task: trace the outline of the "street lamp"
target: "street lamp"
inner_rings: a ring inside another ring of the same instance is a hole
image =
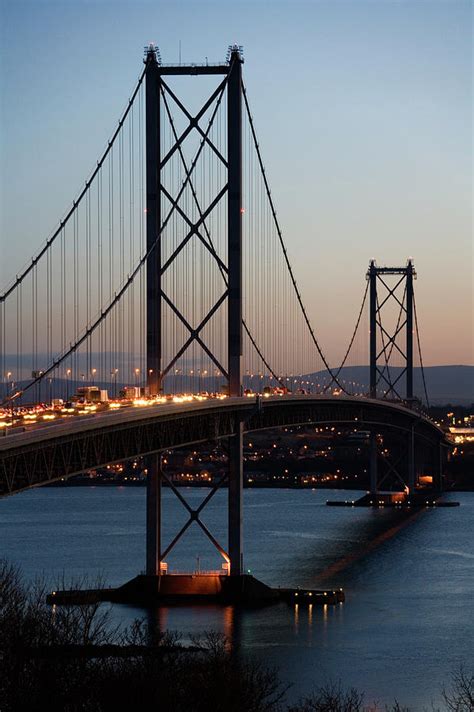
[[[13,432],[14,420],[14,404],[13,393],[14,387],[14,383],[12,380],[11,385],[11,394],[10,398],[11,408],[11,424],[12,430]],[[7,372],[7,383],[12,375],[11,371]],[[8,391],[8,384],[5,396],[6,395],[7,397]]]
[[[9,380],[12,375],[12,372],[8,371],[9,372],[6,372],[4,379],[4,397],[6,398],[8,394],[8,384]]]
[[[135,368],[134,372],[135,374],[135,382],[137,388],[138,386],[138,378],[140,373],[140,369],[139,368]]]
[[[145,392],[148,397],[152,396],[151,395],[151,391],[150,384],[152,377],[153,372],[154,372],[152,368],[148,369],[148,376],[147,381],[145,385],[146,387]]]
[[[92,385],[94,385],[94,380],[96,372],[97,374],[97,370],[96,368],[92,368],[91,371],[92,381]]]
[[[14,383],[12,383],[12,392],[10,398],[11,396],[11,425],[12,431],[13,433],[14,421],[14,397],[13,395]]]
[[[70,390],[69,379],[72,373],[72,369],[70,368],[69,367],[66,371],[67,380],[66,387],[67,395],[66,400],[69,401],[70,394]]]
[[[118,368],[114,368],[111,372],[111,376],[113,380],[114,384],[114,400],[116,397],[117,377],[118,372]]]

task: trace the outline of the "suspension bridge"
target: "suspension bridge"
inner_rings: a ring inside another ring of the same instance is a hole
[[[225,62],[173,66],[162,62],[158,48],[150,44],[145,51],[144,68],[114,132],[78,196],[45,243],[0,295],[0,367],[3,377],[0,416],[0,496],[113,463],[143,456],[147,467],[147,575],[159,576],[169,552],[192,523],[197,523],[223,557],[232,576],[243,573],[242,526],[243,436],[246,431],[292,425],[339,423],[370,432],[370,497],[377,497],[383,486],[416,500],[421,469],[432,473],[432,494],[441,491],[444,435],[425,413],[413,389],[414,358],[423,370],[414,288],[415,271],[412,259],[401,267],[381,267],[372,259],[345,354],[338,367],[330,367],[312,324],[292,267],[269,183],[243,77],[243,52],[240,46],[230,45]],[[197,510],[192,509],[161,467],[160,452],[209,440],[226,442],[229,466],[227,475],[215,485]],[[161,483],[169,484],[188,511],[189,521],[165,547],[161,540]],[[199,519],[203,508],[221,485],[228,486],[228,545],[225,549]],[[397,460],[390,461],[381,454],[377,439],[389,430],[404,444]],[[347,365],[368,363],[368,384],[349,381],[344,376]],[[186,102],[181,91],[192,76],[195,103],[198,84],[203,96],[197,109]],[[329,319],[326,304],[318,313]],[[424,401],[429,404],[424,375]]]

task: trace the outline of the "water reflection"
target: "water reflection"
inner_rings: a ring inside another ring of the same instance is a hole
[[[412,524],[424,514],[424,510],[383,510],[366,510],[367,518],[350,523],[346,528],[347,540],[330,543],[322,556],[319,551],[316,562],[311,555],[303,561],[298,562],[306,573],[313,569],[313,573],[309,585],[317,584],[323,586],[345,587],[350,586],[353,578],[353,569],[356,564],[376,553],[381,546],[401,532],[407,525]]]
[[[304,640],[304,645],[312,645],[313,631],[319,631],[326,642],[330,627],[342,628],[344,621],[344,603],[334,605],[296,604],[289,606],[284,604],[257,611],[226,605],[160,607],[147,612],[152,639],[156,631],[181,630],[185,635],[182,642],[189,643],[192,636],[213,629],[224,635],[230,649],[260,646],[255,632],[266,627],[268,622],[279,621],[283,625],[292,607],[294,641]],[[383,550],[384,544],[392,539],[408,525],[413,523],[423,516],[424,511],[364,510],[363,516],[345,526],[345,538],[338,537],[321,552],[320,548],[306,549],[304,557],[301,553],[295,560],[295,570],[292,576],[302,576],[308,580],[297,582],[315,586],[337,587],[341,584],[344,588],[353,589],[360,579],[364,579],[381,554],[387,556]],[[277,641],[273,641],[272,645],[278,645]],[[265,635],[266,640],[272,636]]]
[[[221,633],[226,639],[229,650],[240,645],[241,630],[239,610],[229,604],[224,606],[212,604],[193,605],[157,606],[145,608],[114,604],[115,618],[123,617],[128,608],[128,618],[142,619],[146,622],[147,636],[150,644],[157,644],[163,634],[170,631],[182,634],[181,640],[183,644],[190,644],[193,638],[211,630]]]
[[[226,638],[228,650],[234,647],[239,647],[240,638],[239,633],[239,627],[235,620],[239,618],[235,614],[235,610],[234,606],[228,605],[223,608],[223,633]]]

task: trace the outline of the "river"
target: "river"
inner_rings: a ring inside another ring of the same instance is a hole
[[[474,492],[445,495],[462,503],[458,508],[429,509],[407,513],[391,509],[335,508],[326,506],[326,499],[354,499],[360,492],[286,489],[248,489],[244,490],[245,568],[267,584],[278,586],[344,587],[347,602],[334,607],[294,607],[282,603],[265,609],[245,610],[215,606],[162,608],[158,615],[161,626],[188,635],[212,629],[225,633],[247,653],[278,669],[283,680],[292,684],[289,696],[293,699],[332,679],[365,691],[366,701],[391,702],[395,699],[418,710],[441,701],[441,687],[461,662],[472,668],[474,644]],[[0,500],[0,554],[21,567],[27,579],[44,575],[53,588],[64,574],[67,581],[87,575],[90,584],[100,575],[107,585],[122,584],[144,568],[145,528],[145,487],[106,487],[68,487],[35,489]],[[221,559],[195,524],[167,559],[170,569],[220,568]],[[186,511],[168,488],[163,492],[163,539],[166,544],[186,519]],[[225,544],[226,491],[218,492],[205,509],[202,518],[213,534]],[[145,612],[131,606],[113,606],[113,617],[127,624]],[[194,509],[208,491],[202,488],[181,489]]]

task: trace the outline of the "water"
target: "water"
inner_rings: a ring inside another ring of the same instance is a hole
[[[279,604],[266,609],[241,611],[217,606],[165,608],[156,613],[162,626],[188,635],[212,629],[224,632],[248,653],[279,669],[283,679],[294,684],[289,695],[294,698],[331,679],[365,690],[367,699],[389,704],[394,698],[417,709],[440,702],[440,689],[460,662],[473,667],[474,621],[472,610],[474,571],[474,493],[460,493],[452,497],[462,502],[459,508],[434,509],[408,514],[397,511],[325,507],[326,498],[354,499],[360,493],[296,490],[246,489],[245,494],[245,567],[267,584],[345,588],[347,602],[336,607],[301,608]],[[145,489],[116,487],[34,489],[0,501],[1,554],[20,566],[28,578],[44,574],[53,588],[59,577],[101,576],[108,585],[121,584],[136,575],[144,566],[145,521]],[[220,568],[221,559],[195,524],[167,560],[171,569],[194,569],[199,555],[200,568]],[[203,520],[216,537],[225,543],[226,491],[217,493],[203,513]],[[168,541],[186,520],[186,512],[169,489],[164,490],[164,542]],[[127,623],[144,612],[131,606],[114,606],[114,617]],[[206,489],[181,489],[194,508],[207,493]]]

